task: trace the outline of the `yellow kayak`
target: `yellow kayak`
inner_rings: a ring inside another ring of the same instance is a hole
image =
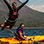
[[[16,37],[6,38],[0,38],[0,44],[15,44],[26,43],[34,43],[34,41],[39,42],[44,42],[44,35],[40,36],[27,36],[27,38],[32,38],[32,40],[24,41],[25,40],[19,41],[14,38]],[[34,39],[33,40],[33,38],[34,38]]]

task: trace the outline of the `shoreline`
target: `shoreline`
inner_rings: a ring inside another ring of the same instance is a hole
[[[44,29],[44,27],[24,27],[24,29]],[[11,29],[17,29],[19,27],[14,27]],[[1,26],[0,28],[1,30]]]
[[[44,27],[24,27],[24,29],[44,29]],[[14,27],[11,29],[17,29],[19,27]]]

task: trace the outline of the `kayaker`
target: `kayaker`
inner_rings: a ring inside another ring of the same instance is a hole
[[[28,0],[23,3],[21,3],[23,4],[18,7],[15,6],[17,5],[16,2],[13,2],[12,4],[12,8],[6,0],[3,0],[6,4],[9,10],[9,15],[7,16],[9,16],[7,20],[6,19],[4,25],[0,24],[0,28],[1,26],[3,31],[5,28],[11,29],[14,25],[16,22],[17,17],[18,19],[19,13],[18,15],[19,10],[30,0]]]
[[[17,34],[18,36],[17,40],[27,40],[32,38],[26,38],[28,37],[24,36],[24,30],[23,32],[24,25],[25,24],[21,23],[17,30]],[[17,36],[16,35],[16,37],[17,37]]]

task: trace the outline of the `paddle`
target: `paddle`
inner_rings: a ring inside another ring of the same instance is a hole
[[[35,39],[35,37],[32,38],[31,41],[33,41],[33,44],[42,44],[40,42],[35,41],[34,39]],[[29,40],[28,40],[29,41]],[[34,41],[33,40],[34,40]]]
[[[14,32],[9,29],[8,30],[8,31],[18,37],[18,35]]]

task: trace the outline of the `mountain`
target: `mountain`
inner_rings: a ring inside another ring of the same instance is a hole
[[[42,12],[44,12],[44,5],[39,5],[41,6],[37,5],[39,6],[33,5],[29,6],[31,9],[36,10]]]
[[[19,12],[19,16],[15,25],[16,26],[17,26],[21,23],[23,22],[24,23],[26,27],[41,27],[42,26],[43,28],[44,24],[44,13],[42,12],[37,11],[32,9],[29,7],[27,7],[26,5],[23,7],[22,8]],[[4,0],[0,0],[0,23],[4,23],[4,19],[5,21],[4,17],[7,17],[9,11],[6,5],[3,1]],[[16,0],[14,1],[18,3],[17,4],[18,6],[16,7],[20,6],[22,3],[19,1]],[[9,2],[10,6],[12,2],[15,0],[13,0],[6,0]],[[11,3],[10,3],[10,2],[11,2]]]

